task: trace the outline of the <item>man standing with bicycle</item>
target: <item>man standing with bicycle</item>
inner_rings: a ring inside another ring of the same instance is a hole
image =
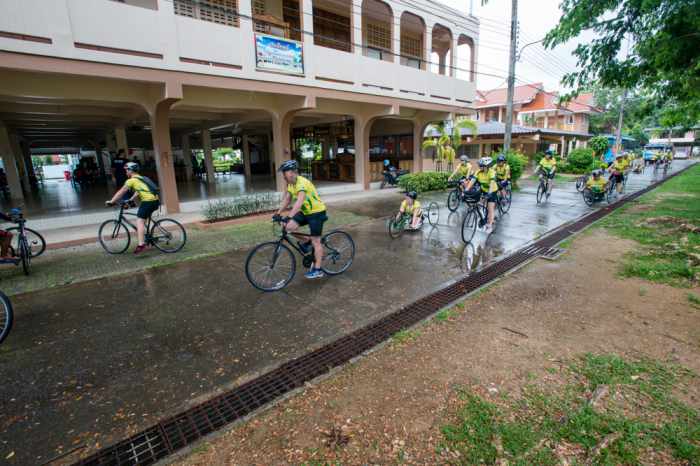
[[[321,243],[321,238],[323,230],[323,225],[327,219],[326,206],[321,200],[314,185],[307,179],[298,174],[298,163],[294,160],[288,160],[281,165],[279,169],[287,184],[287,189],[284,193],[281,206],[273,218],[280,219],[283,211],[288,208],[290,203],[294,201],[284,226],[287,232],[293,232],[302,226],[309,225],[311,241],[298,245],[305,253],[311,245],[314,249],[314,263],[304,277],[310,279],[316,279],[324,276],[321,266],[323,257],[323,247]]]
[[[155,183],[148,178],[138,174],[139,168],[138,164],[134,162],[130,162],[125,165],[126,173],[128,179],[111,200],[107,201],[106,205],[111,206],[124,198],[127,193],[134,192],[128,202],[134,202],[138,197],[140,202],[137,214],[137,228],[138,244],[133,253],[137,255],[141,253],[146,249],[145,238],[145,223],[160,206],[159,191]]]

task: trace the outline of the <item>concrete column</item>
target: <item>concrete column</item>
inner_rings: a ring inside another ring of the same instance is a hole
[[[23,200],[24,198],[20,177],[7,128],[2,124],[0,124],[0,157],[2,157],[8,184],[11,199],[16,200]]]
[[[369,140],[372,121],[363,118],[355,117],[354,124],[355,165],[355,182],[363,185],[363,189],[369,190],[370,186],[369,146]]]
[[[241,38],[245,41],[249,41],[249,43],[253,44],[252,48],[249,53],[243,53],[242,64],[244,70],[254,70],[256,66],[256,60],[255,53],[253,53],[255,45],[254,40],[253,20],[246,20],[246,18],[252,18],[252,0],[243,0],[238,2],[238,8],[240,16],[241,16],[240,25]]]
[[[122,149],[124,150],[126,156],[128,157],[128,143],[126,134],[126,130],[125,126],[119,126],[115,128],[115,135],[117,150]]]
[[[154,110],[149,115],[150,119],[153,142],[160,192],[161,202],[165,205],[167,212],[171,214],[180,212],[179,198],[177,188],[171,142],[170,134],[169,115],[170,106],[174,103],[175,99],[167,99],[157,104]]]
[[[277,170],[283,162],[291,158],[291,141],[290,137],[292,114],[288,112],[282,115],[275,115],[272,120],[273,136],[274,169],[275,171],[277,191],[282,191],[286,188],[286,184],[281,174]]]
[[[213,161],[213,157],[211,143],[211,137],[210,130],[206,129],[202,129],[202,147],[204,154],[205,167],[207,182],[210,185],[215,183],[215,171]]]
[[[270,167],[270,172],[271,176],[275,177],[275,164],[274,155],[273,136],[273,132],[266,132],[267,148],[267,152],[268,160]]]
[[[544,120],[544,127],[545,129],[549,128],[549,119],[548,115],[545,115]]]
[[[425,123],[421,120],[413,120],[413,168],[412,172],[414,173],[423,172],[423,153],[422,146],[424,137]]]
[[[362,15],[362,2],[356,1],[351,2],[351,41],[354,53],[358,55],[363,55],[363,37],[362,30],[363,32]]]
[[[31,152],[29,142],[25,140],[24,144],[21,144],[22,156],[25,162],[25,166],[28,172],[30,179],[37,180],[36,175],[31,156]]]
[[[498,122],[503,122],[502,109],[503,111],[502,107],[499,107],[498,110]]]
[[[18,136],[15,134],[10,135],[10,136],[10,143],[13,154],[17,162],[19,168],[19,172],[23,188],[23,189],[28,191],[32,188],[29,179],[29,175],[26,163],[19,141]]]
[[[302,35],[301,40],[304,45],[304,51],[303,58],[305,71],[315,69],[314,64],[314,55],[308,51],[313,50],[314,46],[313,12],[313,0],[299,0],[300,5],[300,10]]]
[[[242,137],[242,153],[244,168],[244,172],[245,182],[246,186],[250,186],[252,182],[252,175],[251,166],[250,151],[248,137],[245,133]]]
[[[190,182],[193,178],[192,154],[191,150],[189,134],[183,134],[181,144],[184,164],[186,172],[186,180]]]
[[[451,60],[452,72],[451,77],[457,77],[458,68],[460,67],[459,59],[458,46],[458,36],[455,32],[453,37],[451,45]]]

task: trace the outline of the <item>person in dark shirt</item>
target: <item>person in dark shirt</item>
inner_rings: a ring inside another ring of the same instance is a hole
[[[113,160],[111,165],[113,178],[115,183],[117,187],[123,186],[127,179],[125,167],[127,160],[125,157],[125,153],[124,149],[119,149],[118,153]]]

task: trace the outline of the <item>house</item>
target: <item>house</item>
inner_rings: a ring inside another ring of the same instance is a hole
[[[658,146],[671,147],[676,157],[681,158],[685,158],[700,153],[700,125],[697,125],[687,130],[677,127],[670,129],[657,127],[649,128],[645,128],[645,132],[649,137],[649,146]]]

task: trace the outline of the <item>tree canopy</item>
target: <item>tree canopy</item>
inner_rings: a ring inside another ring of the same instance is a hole
[[[563,83],[578,90],[588,88],[593,81],[604,87],[612,88],[638,90],[650,96],[656,108],[664,108],[658,122],[663,126],[690,126],[700,121],[700,0],[562,0],[560,7],[563,14],[558,25],[548,33],[545,39],[545,47],[552,48],[578,36],[585,31],[593,31],[597,36],[590,43],[580,44],[574,52],[579,70],[564,76]],[[629,55],[624,56],[627,45],[626,38],[629,42]]]

